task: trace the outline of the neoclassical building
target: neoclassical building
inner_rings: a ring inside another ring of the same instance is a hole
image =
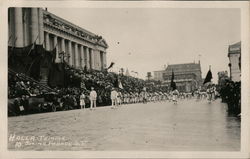
[[[174,72],[174,81],[176,84],[178,90],[182,92],[190,92],[198,88],[202,83],[202,75],[200,62],[196,63],[192,63],[176,64],[172,64],[167,66],[166,70],[159,71],[155,71],[155,75],[157,73],[159,74],[157,78],[160,79],[162,79],[163,83],[168,84],[166,85],[170,86],[172,76],[172,72]]]
[[[240,65],[241,61],[240,63],[241,58],[240,60],[241,54],[241,42],[237,42],[237,43],[230,45],[228,49],[228,56],[229,60],[230,78],[231,80],[237,82],[237,81],[241,81],[241,74]]]
[[[8,45],[12,47],[16,47],[18,48],[25,47],[34,43],[38,45],[43,45],[46,50],[52,50],[56,48],[56,57],[55,62],[60,63],[63,59],[70,65],[76,68],[83,68],[86,66],[87,69],[101,70],[106,67],[106,58],[107,50],[108,46],[106,42],[103,38],[72,23],[49,12],[45,9],[39,8],[9,8],[8,15],[8,26],[9,36]]]

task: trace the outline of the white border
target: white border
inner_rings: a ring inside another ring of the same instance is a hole
[[[249,54],[249,28],[250,30],[249,21],[249,2],[245,1],[239,2],[232,1],[226,2],[204,1],[200,2],[194,1],[193,2],[179,1],[136,1],[120,2],[110,1],[106,2],[102,1],[92,1],[87,2],[83,1],[33,1],[15,0],[17,1],[6,2],[8,1],[0,2],[0,13],[1,17],[0,40],[1,55],[0,62],[1,66],[0,69],[1,73],[0,90],[1,99],[0,102],[1,106],[0,113],[0,119],[1,123],[0,130],[0,158],[7,158],[5,159],[14,158],[120,158],[118,157],[127,158],[246,158],[250,157],[249,152],[250,152],[249,145],[250,141],[249,136],[250,129],[249,106],[250,106],[249,99],[250,88],[249,81],[250,67],[249,63],[250,59]],[[7,40],[7,7],[16,7],[18,6],[23,7],[49,7],[72,8],[81,8],[79,7],[88,8],[241,8],[241,17],[242,57],[242,105],[241,138],[241,151],[237,152],[215,151],[190,151],[186,152],[182,151],[41,151],[8,151],[7,148]]]

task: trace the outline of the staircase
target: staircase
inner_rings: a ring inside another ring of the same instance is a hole
[[[47,86],[49,85],[47,85],[48,81],[48,78],[47,77],[42,79],[41,79],[39,83],[42,85]]]
[[[40,82],[22,73],[18,73],[9,68],[8,69],[8,73],[10,74],[14,74],[14,75],[18,74],[19,79],[23,80],[27,80],[32,82],[38,85],[39,87],[48,92],[52,92],[56,91],[54,90],[47,85],[48,79],[49,78],[45,78],[42,80]]]

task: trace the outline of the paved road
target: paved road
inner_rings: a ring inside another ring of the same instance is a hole
[[[240,151],[240,121],[234,117],[228,117],[226,112],[225,105],[218,100],[208,105],[207,101],[184,100],[175,105],[169,102],[162,102],[143,104],[136,104],[124,105],[114,110],[109,107],[101,107],[93,111],[89,110],[75,110],[50,113],[38,114],[9,118],[9,144],[8,146],[10,150],[110,150],[138,150],[184,151]]]

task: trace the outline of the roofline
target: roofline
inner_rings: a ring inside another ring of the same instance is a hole
[[[98,36],[98,35],[91,32],[79,26],[72,23],[67,20],[60,17],[50,12],[45,10],[42,8],[42,10],[46,15],[46,13],[53,16],[53,17],[62,21],[66,23],[67,25],[67,23],[72,26],[75,27],[80,30],[91,35],[92,36]]]
[[[237,45],[241,45],[241,41],[240,41],[238,42],[237,42],[233,44],[229,45],[229,47],[232,46]]]
[[[152,71],[155,72],[165,72],[167,70],[161,70],[159,71]]]
[[[182,63],[180,64],[171,64],[167,65],[170,66],[181,65],[192,64],[199,65],[199,63]]]

